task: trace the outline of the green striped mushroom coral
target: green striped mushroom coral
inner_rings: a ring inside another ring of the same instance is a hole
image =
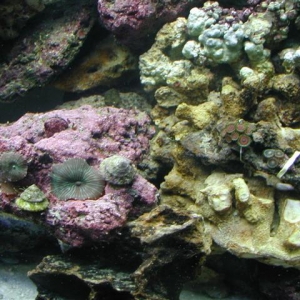
[[[52,169],[51,178],[52,193],[60,200],[77,199],[77,200],[96,199],[102,194],[104,187],[104,182],[98,170],[88,165],[88,164],[84,159],[78,158],[72,158],[62,163],[54,165]]]
[[[16,182],[24,178],[27,174],[27,162],[22,155],[12,151],[8,151],[10,152],[5,152],[0,155],[0,182]]]
[[[39,212],[45,210],[49,206],[49,202],[44,193],[34,184],[24,190],[16,200],[15,202],[17,207],[22,210],[33,212]]]

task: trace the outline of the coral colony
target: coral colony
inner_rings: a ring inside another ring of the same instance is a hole
[[[251,143],[252,141],[251,136],[253,132],[254,132],[256,128],[255,124],[251,123],[249,123],[241,119],[234,122],[230,123],[226,125],[224,129],[221,133],[221,136],[225,139],[227,143],[235,142],[240,147],[248,147]]]
[[[180,17],[162,27],[150,49],[139,57],[140,78],[145,90],[153,94],[157,101],[152,113],[154,121],[160,128],[150,147],[156,159],[173,166],[161,185],[160,198],[162,203],[201,215],[214,241],[222,248],[238,256],[267,257],[268,263],[300,267],[299,219],[294,219],[294,215],[300,215],[299,195],[295,193],[300,191],[299,172],[299,152],[300,148],[298,106],[300,93],[299,64],[299,43],[292,38],[291,23],[299,30],[299,3],[269,1],[247,2],[248,8],[225,7],[219,2],[207,1],[200,7],[192,8],[187,18]],[[278,228],[273,231],[270,221],[278,207]],[[209,166],[213,169],[207,173],[205,166]],[[277,196],[277,191],[284,192]]]

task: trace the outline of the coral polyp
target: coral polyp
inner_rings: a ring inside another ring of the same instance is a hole
[[[247,127],[246,123],[242,120],[241,120],[237,122],[236,127],[237,128],[235,128],[237,132],[241,132],[239,133],[246,132],[244,131],[248,128]]]
[[[75,199],[79,200],[92,199],[96,199],[103,193],[104,183],[102,177],[98,171],[92,167],[88,165],[84,159],[76,158],[72,158],[60,164],[54,165],[52,171],[51,176],[51,180],[52,192],[58,199],[62,200]]]
[[[284,152],[280,150],[275,150],[275,153],[274,154],[276,158],[283,158],[284,156]]]
[[[266,158],[270,158],[274,156],[275,152],[275,150],[273,149],[265,149],[263,152],[263,156]]]
[[[230,123],[226,125],[225,126],[221,133],[221,137],[228,143],[235,142],[241,147],[247,147],[251,144],[252,140],[251,136],[253,132],[254,132],[256,128],[255,124],[246,122],[245,120],[241,119],[238,120]]]
[[[228,124],[225,129],[226,133],[233,133],[236,129],[236,128],[235,124],[231,123],[233,124]]]
[[[266,149],[263,151],[263,155],[264,157],[267,161],[267,167],[271,169],[273,169],[280,166],[282,163],[285,155],[283,151],[279,149],[273,149],[269,148],[271,149]]]
[[[237,144],[241,147],[248,147],[252,141],[250,137],[247,135],[243,134],[241,135],[240,135],[237,141]]]
[[[239,134],[236,132],[234,132],[230,134],[230,137],[232,141],[237,141],[239,138]]]
[[[268,158],[267,165],[268,167],[272,169],[278,167],[278,161],[274,158],[270,158],[269,160]]]
[[[15,182],[20,180],[24,178],[27,174],[27,163],[23,156],[15,152],[11,151],[12,152],[4,152],[0,157],[0,182]]]

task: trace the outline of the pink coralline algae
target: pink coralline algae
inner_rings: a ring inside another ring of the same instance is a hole
[[[188,13],[189,9],[196,5],[200,5],[199,1],[194,0],[190,1],[185,0],[181,1],[153,1],[149,0],[143,1],[136,0],[114,1],[113,5],[112,2],[107,0],[98,0],[98,8],[101,23],[110,31],[123,43],[133,49],[143,49],[148,46],[149,40],[149,35],[155,34],[156,32],[164,23],[173,21],[179,16]]]
[[[119,228],[125,224],[127,218],[127,214],[131,206],[131,200],[125,192],[123,195],[112,194],[108,194],[102,197],[98,200],[72,200],[64,202],[62,201],[55,204],[49,211],[47,215],[47,223],[55,227],[55,236],[64,242],[73,246],[81,246],[87,239],[94,241],[106,239],[109,232],[114,229]]]
[[[42,114],[27,114],[14,123],[0,127],[0,152],[9,151],[17,151],[29,160],[35,159],[31,164],[36,164],[41,157],[46,155],[55,163],[63,162],[68,158],[79,157],[92,162],[92,165],[97,165],[105,158],[117,154],[128,158],[134,163],[138,162],[147,151],[149,146],[149,139],[154,135],[154,129],[151,125],[150,119],[146,113],[133,110],[120,109],[109,107],[98,109],[94,109],[89,106],[84,106],[73,110],[57,110]],[[50,120],[54,120],[64,120],[68,123],[68,127],[55,133],[49,137],[49,133],[45,126]]]
[[[90,106],[84,106],[71,110],[59,110],[37,114],[26,114],[13,124],[3,124],[0,128],[0,153],[13,152],[20,154],[28,163],[28,175],[18,183],[23,189],[33,184],[37,185],[50,201],[49,208],[42,213],[42,218],[60,240],[73,246],[78,246],[111,238],[110,231],[121,228],[125,225],[128,217],[135,217],[152,208],[157,203],[157,189],[145,179],[137,174],[131,184],[117,188],[112,186],[107,181],[104,191],[97,199],[79,200],[72,199],[65,201],[60,200],[52,193],[50,176],[53,165],[61,163],[71,158],[79,158],[85,161],[97,171],[101,163],[106,158],[118,154],[128,159],[135,165],[147,156],[149,148],[149,142],[154,133],[154,128],[147,114],[136,110],[130,110],[107,107],[95,109]],[[16,188],[16,195],[5,194],[4,189],[0,190],[0,209],[24,215],[16,205],[15,201],[21,192]],[[35,213],[35,218],[41,218],[40,213]],[[49,121],[53,130],[49,134]],[[68,127],[55,125],[68,124]]]
[[[109,234],[112,230],[116,231],[124,226],[129,216],[138,216],[142,212],[139,208],[142,204],[144,212],[155,204],[157,191],[155,187],[140,176],[137,176],[136,182],[141,184],[137,190],[134,186],[120,189],[115,189],[108,185],[103,196],[96,200],[81,200],[59,201],[52,205],[47,214],[46,222],[54,228],[56,237],[65,243],[77,247],[99,241],[109,241],[114,235]],[[143,195],[142,189],[147,190],[147,194]]]

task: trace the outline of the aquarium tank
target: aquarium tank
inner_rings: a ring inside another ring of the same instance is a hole
[[[127,0],[122,1],[100,0],[5,0],[0,2],[0,299],[13,300],[300,300],[300,0],[222,0],[216,1],[194,0]]]

